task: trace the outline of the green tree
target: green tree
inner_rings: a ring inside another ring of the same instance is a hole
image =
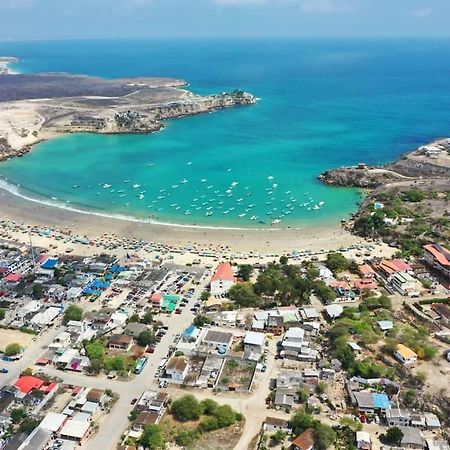
[[[224,428],[229,426],[235,422],[236,420],[236,414],[234,410],[228,405],[223,405],[219,407],[218,407],[214,413],[214,417],[216,418],[218,425],[219,428]]]
[[[83,317],[83,310],[79,307],[75,305],[70,305],[65,311],[63,319],[63,323],[66,324],[70,321],[72,320],[77,321],[81,321]]]
[[[349,262],[342,254],[334,252],[330,252],[327,256],[326,262],[326,266],[334,273],[344,272],[342,271],[348,270],[349,266]]]
[[[175,441],[177,445],[184,447],[191,447],[199,438],[201,434],[199,431],[194,429],[195,430],[182,430],[178,432],[175,438]]]
[[[34,283],[32,289],[32,294],[33,298],[38,299],[42,298],[43,296],[43,288],[42,284],[38,283]]]
[[[216,430],[220,428],[217,419],[213,416],[208,416],[201,420],[199,424],[199,429],[203,432],[208,432]]]
[[[5,349],[4,354],[7,356],[14,356],[19,354],[22,350],[22,346],[18,343],[10,343]]]
[[[153,314],[149,311],[147,311],[144,315],[141,321],[143,323],[149,325],[151,325],[153,321]]]
[[[211,320],[207,317],[203,315],[199,315],[194,318],[193,323],[196,327],[202,327],[206,325],[207,324],[211,323]]]
[[[126,362],[125,357],[121,356],[114,356],[112,357],[106,358],[104,364],[106,370],[109,371],[115,371],[122,372],[126,370]]]
[[[325,382],[321,381],[316,385],[316,389],[315,389],[317,394],[320,395],[324,394],[326,390],[327,386],[327,384]]]
[[[0,320],[3,320],[5,318],[6,312],[4,308],[0,308]]]
[[[228,296],[236,305],[244,307],[251,307],[256,305],[258,301],[258,297],[255,293],[250,283],[239,283],[241,284],[236,284],[231,287],[228,293]]]
[[[361,431],[362,429],[362,424],[359,422],[358,422],[350,417],[344,417],[340,419],[339,423],[344,427],[348,427],[352,429],[354,431]]]
[[[127,319],[127,323],[139,323],[141,320],[139,314],[136,313],[132,315]]]
[[[314,435],[313,433],[314,439],[314,445],[315,449],[320,450],[326,450],[335,442],[336,438],[336,434],[334,430],[329,426],[318,422],[315,424]]]
[[[139,346],[144,347],[155,343],[156,342],[156,338],[154,334],[151,330],[145,330],[140,333],[137,338],[136,341]]]
[[[14,424],[17,424],[21,422],[23,418],[25,418],[27,415],[26,411],[24,409],[20,408],[16,408],[11,410],[10,415],[11,419]]]
[[[254,290],[257,295],[263,295],[272,296],[281,288],[282,284],[282,279],[280,270],[276,267],[272,266],[268,266],[258,277],[254,287]]]
[[[299,409],[291,418],[290,423],[294,435],[299,435],[308,428],[312,427],[314,423],[314,418],[303,409]]]
[[[421,191],[417,189],[410,189],[412,190],[405,191],[404,194],[404,199],[409,202],[420,202],[426,198],[425,194]]]
[[[103,363],[101,359],[92,359],[94,360],[90,360],[90,362],[89,366],[87,366],[86,370],[89,374],[96,375],[100,373],[102,371],[103,367]]]
[[[102,342],[98,341],[94,341],[92,342],[88,342],[85,346],[86,354],[88,357],[90,361],[97,360],[103,360],[105,354],[105,350],[103,345]]]
[[[332,289],[328,286],[326,284],[323,280],[316,280],[313,284],[313,288],[316,295],[324,304],[328,304],[332,302],[336,299],[336,295]]]
[[[205,291],[202,292],[200,298],[201,302],[205,302],[209,300],[210,296],[210,292],[205,290]]]
[[[203,410],[203,414],[208,415],[214,415],[216,412],[219,406],[217,402],[211,399],[206,399],[202,401],[201,402],[201,407]]]
[[[237,274],[237,276],[243,280],[244,281],[249,281],[251,276],[253,272],[253,266],[249,264],[242,264],[244,265],[240,265]]]
[[[298,400],[300,404],[306,403],[309,398],[309,391],[306,389],[302,387],[297,390],[297,395],[298,393],[299,400]]]
[[[270,436],[271,445],[275,446],[281,444],[285,439],[287,435],[284,431],[280,430],[277,430],[275,433]]]
[[[30,417],[25,417],[20,424],[19,429],[19,431],[25,433],[25,434],[29,434],[39,425],[40,421],[41,420],[37,420]]]
[[[403,438],[404,434],[400,428],[396,427],[392,427],[387,430],[387,431],[385,435],[387,443],[391,445],[400,445]]]
[[[161,450],[165,448],[166,442],[164,434],[160,427],[158,425],[150,424],[144,427],[143,433],[139,441],[139,442],[144,448],[152,450]]]
[[[171,410],[172,415],[178,420],[181,421],[197,420],[203,412],[200,404],[194,396],[189,394],[182,397],[176,400],[172,403]]]

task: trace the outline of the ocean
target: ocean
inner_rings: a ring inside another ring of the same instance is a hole
[[[14,68],[21,72],[59,71],[113,78],[145,76],[163,76],[186,79],[192,92],[202,94],[215,93],[238,88],[251,92],[260,99],[256,105],[223,110],[213,113],[168,121],[165,130],[151,135],[110,135],[76,134],[63,136],[37,145],[29,155],[0,164],[0,177],[15,185],[23,195],[70,208],[185,225],[224,227],[281,227],[314,226],[336,222],[350,217],[362,195],[359,190],[327,187],[318,182],[317,177],[323,170],[356,163],[381,164],[394,160],[402,153],[448,133],[450,104],[450,40],[309,40],[125,40],[0,42],[0,55],[16,56],[22,60]]]

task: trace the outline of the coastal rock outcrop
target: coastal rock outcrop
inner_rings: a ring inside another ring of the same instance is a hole
[[[35,143],[60,134],[76,132],[111,133],[150,133],[158,131],[164,127],[164,121],[173,118],[210,112],[219,109],[256,103],[256,98],[251,94],[238,90],[230,92],[206,96],[196,95],[184,89],[186,82],[178,79],[152,78],[145,78],[114,80],[104,80],[99,78],[65,74],[28,74],[24,75],[0,75],[0,160],[27,153]]]

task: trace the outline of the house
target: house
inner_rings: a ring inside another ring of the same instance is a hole
[[[408,426],[410,421],[410,415],[409,411],[400,409],[401,408],[393,408],[392,410],[388,410],[386,413],[386,420],[389,427],[393,427],[394,426],[398,427],[403,426]]]
[[[284,328],[284,320],[282,316],[280,315],[269,315],[267,323],[267,331],[270,333],[274,334],[275,336],[279,336],[283,334]]]
[[[64,439],[77,442],[81,445],[85,442],[88,436],[90,425],[90,421],[81,421],[73,419],[69,419],[65,424],[62,429],[60,433],[60,438]]]
[[[404,364],[407,365],[415,363],[417,360],[418,355],[412,350],[408,347],[402,344],[398,344],[396,347],[394,354],[395,357]]]
[[[284,419],[277,418],[271,417],[266,417],[264,424],[264,429],[265,431],[270,433],[271,432],[282,431],[286,433],[290,433],[292,431],[288,421]]]
[[[438,244],[430,244],[423,247],[425,252],[424,257],[427,264],[443,274],[446,278],[450,279],[450,251],[444,247]]]
[[[29,394],[32,390],[37,389],[39,389],[45,384],[44,381],[36,377],[32,376],[21,376],[16,382],[14,385],[17,389],[19,389],[21,393],[25,394]]]
[[[296,438],[294,440],[292,443],[291,448],[294,450],[313,450],[314,446],[314,431],[312,428],[308,428]]]
[[[399,427],[403,433],[403,437],[401,441],[401,447],[405,449],[415,449],[420,450],[424,448],[424,440],[420,431],[418,428],[408,427]]]
[[[140,412],[133,423],[133,430],[136,431],[142,431],[146,426],[151,424],[154,425],[158,424],[161,418],[159,414],[157,412],[145,410]]]
[[[439,418],[434,414],[429,412],[425,412],[424,415],[426,424],[426,428],[430,430],[438,429],[442,426],[441,425]]]
[[[123,334],[117,334],[111,336],[108,341],[108,348],[112,350],[118,350],[127,352],[130,350],[133,343],[133,338],[130,336]]]
[[[334,320],[338,318],[342,315],[343,311],[343,307],[340,305],[333,304],[329,305],[326,305],[325,308],[326,313],[328,317],[332,320]]]
[[[303,307],[300,311],[300,313],[301,315],[304,320],[313,321],[319,319],[319,314],[315,308],[311,306],[312,307]]]
[[[180,356],[173,356],[168,362],[165,369],[166,373],[171,379],[176,380],[182,382],[185,378],[189,370],[189,362],[187,358]]]
[[[446,441],[442,440],[428,439],[426,439],[426,446],[427,450],[450,450],[450,446],[449,445]]]
[[[60,431],[68,418],[65,414],[61,414],[49,412],[44,418],[39,425],[39,427],[51,431],[52,433],[56,433]]]
[[[403,273],[398,272],[393,274],[394,275],[389,276],[388,281],[391,286],[399,293],[404,296],[418,296],[420,292],[419,293],[419,288],[417,280],[413,276],[408,273]]]
[[[384,332],[392,330],[394,326],[393,322],[389,320],[380,320],[382,321],[377,321],[377,323],[380,329]]]
[[[202,344],[208,348],[216,350],[221,354],[225,354],[231,344],[233,337],[232,333],[213,330],[209,329],[206,333],[202,339]]]
[[[372,446],[371,441],[370,434],[366,432],[362,431],[356,431],[356,437],[357,449],[364,450],[371,450]]]
[[[124,330],[124,334],[130,336],[134,338],[136,338],[144,331],[148,330],[148,329],[147,325],[141,323],[135,322],[131,322],[126,325],[126,326]]]
[[[92,388],[87,392],[86,397],[86,401],[94,403],[101,404],[105,394],[104,390],[100,389],[96,389]]]
[[[227,293],[230,288],[235,284],[235,278],[233,274],[233,270],[230,263],[220,263],[217,268],[215,272],[211,279],[210,284],[210,290],[212,295],[221,295]]]
[[[184,341],[189,342],[195,342],[197,339],[200,333],[200,329],[196,327],[196,326],[192,324],[183,332],[182,337]]]
[[[376,267],[386,278],[396,273],[408,273],[412,275],[413,273],[411,266],[404,261],[400,259],[387,260],[383,259],[379,263]]]
[[[353,401],[357,406],[360,412],[370,413],[371,414],[376,413],[380,414],[385,414],[391,407],[388,397],[384,394],[363,391],[359,392],[352,392],[351,397]]]
[[[255,331],[250,331],[245,334],[243,345],[244,343],[244,352],[247,353],[261,354],[263,351],[264,345],[266,341],[266,337],[264,333],[254,332]]]
[[[255,320],[252,321],[251,330],[257,332],[264,332],[265,328],[265,324],[266,325],[264,321],[260,321],[255,319]]]
[[[375,272],[373,268],[369,265],[367,264],[363,264],[358,267],[358,270],[361,276],[366,279],[371,279],[375,277]]]
[[[354,285],[355,289],[359,292],[366,291],[374,291],[378,290],[378,285],[376,281],[372,278],[366,278],[359,280],[355,281]]]

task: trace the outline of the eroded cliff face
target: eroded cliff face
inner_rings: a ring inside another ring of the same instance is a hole
[[[319,180],[328,185],[346,187],[352,187],[370,189],[374,189],[387,183],[400,180],[399,178],[387,173],[371,173],[363,169],[345,168],[341,168],[324,172],[319,176]]]

